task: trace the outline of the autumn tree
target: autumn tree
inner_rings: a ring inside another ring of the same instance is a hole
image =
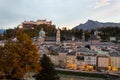
[[[0,79],[1,79],[3,72],[3,58],[2,60],[3,52],[3,48],[4,47],[0,46]]]
[[[37,72],[40,68],[39,63],[38,65],[39,61],[39,55],[36,45],[33,44],[32,41],[29,36],[28,36],[24,33],[18,32],[16,39],[16,41],[11,40],[6,43],[3,49],[2,57],[0,58],[2,58],[1,61],[3,64],[2,69],[2,73],[3,71],[6,76],[6,74],[9,75],[7,74],[12,75],[8,77],[11,78],[13,78],[11,79],[16,80],[22,78],[24,78],[22,77],[26,74],[25,73],[33,72]]]
[[[48,57],[44,54],[40,61],[41,64],[40,64],[42,68],[40,72],[38,72],[40,73],[36,75],[36,80],[59,80],[59,77],[55,69],[54,65],[49,58],[50,57]]]

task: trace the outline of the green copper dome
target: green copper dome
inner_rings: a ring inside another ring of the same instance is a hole
[[[45,32],[44,31],[40,31],[39,34],[40,35],[45,34]]]
[[[42,27],[40,32],[39,30],[39,35],[44,35],[46,33],[42,30],[44,29]]]

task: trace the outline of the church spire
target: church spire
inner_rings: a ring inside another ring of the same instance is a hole
[[[58,27],[56,35],[56,40],[57,44],[60,44],[60,31],[59,27]]]
[[[85,34],[83,30],[82,39],[84,42],[85,40]]]

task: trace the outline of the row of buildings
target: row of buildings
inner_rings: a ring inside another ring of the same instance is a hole
[[[75,51],[69,52],[59,52],[58,55],[48,55],[52,61],[56,66],[62,67],[70,69],[74,69],[87,70],[105,70],[116,71],[120,70],[120,55],[119,55],[120,53],[116,52],[106,53],[108,52],[98,51],[99,52],[95,51],[87,50],[87,48],[81,48],[81,50],[78,49],[75,53]]]
[[[70,39],[72,40],[62,41],[60,41],[60,31],[58,28],[56,35],[57,36],[51,37],[47,37],[45,36],[45,32],[42,28],[40,32],[39,31],[39,36],[33,38],[33,42],[34,42],[38,45],[40,53],[41,54],[47,54],[55,65],[59,67],[61,67],[71,69],[89,70],[103,70],[116,71],[120,71],[120,52],[119,48],[120,48],[119,44],[117,44],[110,42],[100,42],[100,36],[99,38],[98,34],[96,30],[93,36],[92,34],[88,42],[85,42],[84,39],[81,41],[75,41],[75,37],[74,36]],[[85,38],[84,36],[83,34],[83,38]]]

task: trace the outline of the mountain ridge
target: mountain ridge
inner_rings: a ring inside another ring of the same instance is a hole
[[[0,29],[0,34],[3,34],[5,30],[4,29]]]
[[[87,21],[87,22],[83,24],[79,24],[79,25],[74,27],[73,29],[76,29],[81,30],[79,29],[88,30],[95,29],[103,27],[120,27],[120,23],[108,22],[102,22],[90,20]]]

